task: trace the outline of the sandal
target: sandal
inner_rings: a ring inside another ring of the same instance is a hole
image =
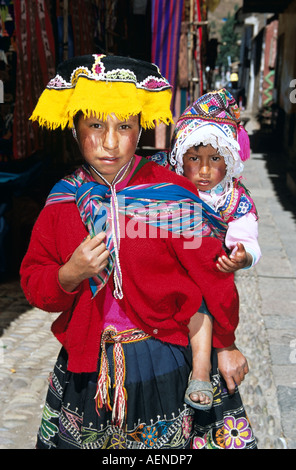
[[[189,380],[188,386],[185,393],[185,397],[184,400],[186,404],[196,409],[204,410],[208,410],[212,407],[213,399],[213,388],[211,383],[209,382],[202,381],[198,380]],[[199,392],[203,393],[208,397],[210,398],[210,403],[204,404],[191,400],[190,395],[190,394],[194,392]]]

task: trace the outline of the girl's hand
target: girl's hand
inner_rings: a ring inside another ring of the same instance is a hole
[[[104,270],[108,262],[109,252],[106,248],[104,241],[106,234],[102,232],[91,238],[89,234],[76,249],[70,258],[59,270],[59,281],[63,289],[69,292],[71,292],[84,280],[92,277]]]
[[[248,253],[246,251],[242,243],[238,242],[236,246],[228,258],[227,256],[223,256],[218,259],[217,266],[218,270],[222,272],[234,272],[240,269],[250,266],[252,263],[252,256]]]
[[[217,349],[218,361],[218,368],[220,373],[223,377],[226,383],[229,393],[232,394],[235,392],[236,385],[239,386],[244,379],[249,370],[247,359],[245,357],[238,349],[235,344],[228,347]]]

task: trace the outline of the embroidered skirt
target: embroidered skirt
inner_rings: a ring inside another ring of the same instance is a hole
[[[161,342],[155,338],[144,336],[122,343],[121,358],[124,362],[124,367],[120,372],[115,350],[116,342],[107,340],[101,352],[98,372],[77,374],[67,371],[67,352],[62,348],[54,368],[50,382],[37,439],[37,448],[92,449],[187,449],[210,448],[256,448],[256,443],[238,391],[232,397],[227,394],[226,388],[217,371],[217,357],[213,350],[213,368],[212,381],[214,388],[214,402],[211,411],[195,410],[184,403],[184,396],[191,367],[191,349]],[[104,405],[98,402],[98,386],[105,351],[110,383]],[[114,415],[114,403],[118,382],[123,384],[124,395],[126,402],[124,418],[120,424]]]

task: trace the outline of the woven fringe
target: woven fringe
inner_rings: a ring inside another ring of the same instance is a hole
[[[100,368],[97,385],[97,391],[95,396],[97,413],[99,414],[99,409],[105,405],[107,411],[112,409],[110,402],[110,394],[109,396],[110,382],[111,382],[109,372],[108,361],[105,349],[105,347],[102,352],[102,358]]]
[[[38,122],[40,126],[53,130],[59,127],[64,128],[73,126],[73,118],[78,111],[82,111],[85,116],[89,117],[93,114],[104,121],[108,115],[114,114],[119,119],[123,121],[132,115],[141,115],[141,126],[145,129],[154,127],[161,122],[167,125],[173,123],[172,114],[170,109],[171,95],[171,90],[169,89],[158,91],[149,91],[137,88],[132,83],[110,82],[107,83],[80,78],[77,83],[75,88],[53,89],[46,88],[43,92],[29,120]]]
[[[112,423],[122,428],[124,423],[126,419],[127,411],[127,393],[125,387],[121,386],[118,386],[114,385],[115,391],[114,402],[112,414]]]

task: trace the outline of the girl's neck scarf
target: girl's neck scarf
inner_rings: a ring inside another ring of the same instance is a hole
[[[134,229],[139,222],[147,225],[168,231],[178,236],[195,240],[194,247],[200,246],[203,237],[216,237],[223,243],[228,225],[205,203],[196,195],[183,187],[171,183],[147,184],[128,186],[116,192],[116,186],[125,176],[131,162],[122,168],[110,184],[94,169],[93,170],[105,181],[106,185],[94,181],[87,166],[83,166],[70,175],[62,179],[54,186],[47,199],[46,205],[70,202],[75,202],[79,211],[81,218],[89,233],[92,237],[102,231],[106,233],[106,247],[110,254],[107,267],[100,273],[89,280],[93,297],[104,287],[113,271],[114,281],[114,298],[123,299],[122,282],[119,254],[120,248],[120,237],[125,236],[130,236],[129,227],[133,237],[136,235]],[[125,216],[130,220],[125,224],[119,224],[119,215]],[[119,233],[124,226],[125,234]],[[143,236],[143,231],[138,236]],[[128,227],[129,221],[132,225]]]

